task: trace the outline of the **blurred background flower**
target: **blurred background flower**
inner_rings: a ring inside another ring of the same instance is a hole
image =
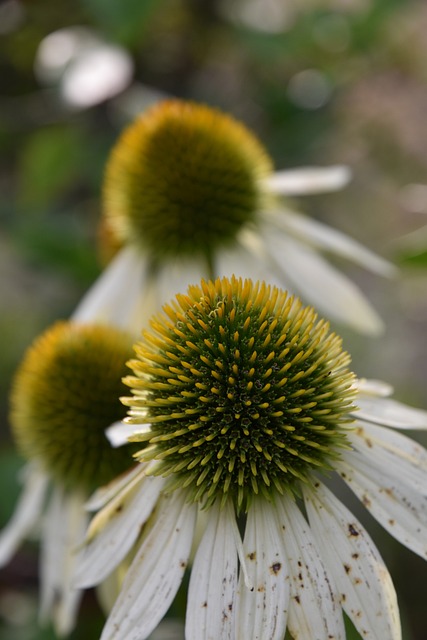
[[[36,339],[26,353],[14,379],[11,395],[10,423],[17,448],[28,462],[19,474],[22,491],[11,519],[0,533],[0,567],[7,565],[26,538],[40,538],[40,616],[40,622],[51,622],[58,636],[67,636],[75,626],[81,594],[74,586],[75,549],[81,542],[88,518],[84,505],[93,490],[133,466],[132,455],[116,456],[105,435],[105,429],[124,417],[124,411],[119,398],[124,389],[121,378],[126,372],[126,362],[132,354],[130,335],[111,326],[70,322],[57,322]]]
[[[305,2],[220,0],[96,0],[55,3],[50,0],[6,0],[0,4],[0,183],[2,192],[0,238],[1,349],[0,372],[1,477],[3,498],[0,508],[0,525],[9,519],[17,493],[15,475],[20,463],[11,447],[7,417],[10,380],[29,342],[55,319],[68,317],[106,260],[99,243],[100,186],[107,156],[120,131],[139,111],[168,95],[204,102],[223,109],[244,122],[262,139],[277,167],[349,164],[354,178],[345,191],[305,198],[304,209],[313,218],[339,228],[389,260],[404,257],[396,240],[425,226],[425,193],[427,165],[425,114],[427,101],[426,40],[427,6],[418,0],[309,0]],[[401,278],[393,284],[370,276],[363,269],[337,260],[333,262],[361,287],[388,325],[384,336],[373,341],[342,330],[345,346],[352,354],[355,373],[386,379],[399,389],[399,399],[426,408],[425,381],[427,374],[427,272],[424,263],[401,259]],[[37,559],[33,547],[29,544],[0,575],[0,640],[31,640],[55,637],[36,628]],[[412,553],[403,551],[368,519],[367,524],[393,574],[402,610],[405,640],[425,640],[425,600],[423,592],[427,570]],[[90,592],[83,603],[83,614],[74,638],[94,638],[103,621]],[[160,638],[182,638],[182,628],[176,632],[169,627]],[[182,608],[179,602],[169,614],[176,619]]]

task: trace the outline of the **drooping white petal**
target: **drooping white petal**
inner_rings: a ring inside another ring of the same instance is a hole
[[[254,281],[263,280],[267,282],[272,286],[276,286],[281,289],[286,289],[290,295],[295,292],[292,284],[286,277],[282,270],[278,269],[276,262],[272,259],[266,239],[262,237],[257,227],[251,227],[248,225],[240,231],[233,247],[229,249],[219,249],[215,256],[215,274],[221,276],[230,276],[237,274],[242,277],[250,278]]]
[[[75,585],[81,588],[85,588],[98,584],[112,572],[126,556],[140,534],[141,528],[148,519],[157,501],[165,482],[163,478],[150,476],[146,478],[130,492],[114,500],[110,517],[78,555],[75,577]]]
[[[96,322],[114,325],[139,335],[142,327],[156,309],[155,291],[152,283],[147,273],[148,258],[140,249],[133,246],[127,246],[119,251],[119,252],[82,299],[72,316],[72,321],[86,323]]]
[[[348,432],[348,440],[355,450],[361,453],[368,463],[385,473],[389,473],[392,468],[403,482],[422,494],[427,495],[427,450],[420,444],[397,431],[364,422],[356,421],[357,428]]]
[[[286,209],[271,212],[269,218],[279,229],[303,242],[347,259],[382,276],[392,277],[397,275],[397,268],[389,262],[376,254],[355,240],[343,233],[331,227],[304,215]]]
[[[96,586],[96,590],[97,600],[106,616],[107,617],[112,609],[120,593],[122,583],[126,575],[126,572],[130,565],[127,557],[109,576]]]
[[[209,277],[207,262],[196,255],[188,259],[181,257],[178,259],[170,259],[158,267],[156,274],[156,279],[157,305],[159,309],[164,304],[170,301],[178,293],[183,293],[187,291],[189,285],[198,283],[202,277]]]
[[[102,633],[101,640],[145,640],[158,624],[168,609],[180,585],[187,564],[193,537],[197,510],[195,506],[186,504],[184,492],[177,492],[161,499],[157,509],[147,526],[141,546],[134,558],[123,583],[120,595],[113,608]]]
[[[372,466],[359,453],[350,451],[343,454],[343,459],[337,463],[336,468],[344,480],[381,525],[394,537],[407,547],[422,557],[427,558],[427,497],[421,494],[412,487],[400,480],[398,469],[390,468],[387,474]]]
[[[86,511],[97,511],[103,507],[120,493],[123,492],[125,493],[132,490],[134,486],[146,476],[147,465],[141,463],[136,465],[129,470],[114,479],[106,485],[97,489],[87,501],[86,500],[85,507]]]
[[[304,195],[327,192],[336,191],[341,189],[347,185],[351,178],[351,172],[348,167],[341,165],[326,167],[306,167],[299,169],[282,170],[273,174],[264,180],[264,184],[266,188],[275,193],[286,195]]]
[[[368,379],[360,378],[355,381],[355,384],[361,394],[366,395],[385,397],[392,395],[394,391],[393,387],[389,384],[381,380]]]
[[[215,504],[209,511],[209,517],[206,530],[197,551],[192,569],[188,595],[188,600],[186,618],[186,640],[210,640],[214,639],[229,640],[234,640],[235,606],[235,600],[237,581],[237,552],[234,535],[235,519],[233,507],[228,503],[222,510]]]
[[[41,515],[49,481],[48,476],[32,465],[28,465],[24,470],[23,479],[24,486],[20,495],[14,512],[11,518],[0,534],[0,566],[5,565],[12,557],[23,540],[29,533],[33,531],[35,525],[39,520]]]
[[[118,421],[109,426],[105,431],[105,434],[110,443],[113,448],[117,448],[124,445],[129,444],[129,437],[135,434],[148,431],[151,427],[148,425],[142,425],[142,429],[140,425],[128,424],[121,421]]]
[[[244,539],[243,543],[246,567],[253,586],[252,591],[247,587],[242,572],[240,574],[237,593],[236,628],[235,640],[283,640],[285,635],[290,595],[290,579],[287,567],[287,561],[283,537],[283,531],[278,524],[274,506],[260,500],[255,502],[248,512]]]
[[[81,543],[87,523],[87,515],[83,509],[84,497],[79,493],[66,493],[56,486],[53,491],[48,509],[46,514],[41,547],[41,588],[40,617],[42,621],[52,620],[56,631],[58,635],[67,635],[74,627],[76,620],[76,613],[81,598],[82,592],[74,588],[72,581],[76,562],[75,547]]]
[[[246,228],[240,232],[236,244],[230,249],[225,248],[219,250],[215,256],[215,271],[217,276],[221,277],[226,276],[230,277],[234,274],[244,277],[252,279],[253,281],[262,280],[268,281],[269,284],[278,286],[283,288],[283,281],[270,271],[268,265],[268,250],[259,234],[256,230]]]
[[[333,318],[350,326],[361,332],[374,335],[381,333],[384,324],[375,311],[357,286],[350,280],[333,267],[321,256],[307,246],[293,238],[278,236],[277,230],[266,224],[263,230],[266,245],[269,249],[272,269],[276,269],[278,273],[282,273],[286,281],[290,283],[293,290],[316,308],[325,313],[327,317]]]
[[[375,545],[366,531],[355,517],[325,486],[319,483],[316,490],[304,489],[305,502],[310,525],[323,559],[336,585],[342,606],[363,638],[367,640],[400,640],[401,636],[399,613],[396,595],[389,573]]]
[[[427,430],[427,411],[412,407],[389,398],[378,398],[360,394],[357,399],[356,404],[359,410],[354,414],[356,418],[379,424],[384,426],[402,429],[414,429]]]
[[[288,628],[292,636],[297,639],[316,638],[316,640],[340,640],[345,638],[345,633],[341,610],[335,587],[323,563],[308,524],[294,501],[288,498],[275,500],[275,505],[278,511],[278,518],[283,531],[284,540],[291,579],[291,595],[288,622]]]

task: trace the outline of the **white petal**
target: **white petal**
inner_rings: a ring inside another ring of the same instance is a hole
[[[369,395],[385,397],[392,395],[394,391],[393,387],[389,384],[383,381],[371,379],[359,378],[355,383],[360,393],[364,395],[366,394]]]
[[[121,585],[122,583],[129,565],[125,560],[124,562],[124,571],[121,565],[115,570],[104,580],[100,584],[96,586],[96,592],[97,600],[107,618],[120,593]]]
[[[133,424],[128,424],[120,421],[112,424],[105,430],[105,434],[110,443],[113,448],[116,448],[124,445],[129,444],[129,437],[135,434],[147,431],[151,427],[148,425],[144,425],[144,429]]]
[[[291,578],[291,596],[288,623],[288,629],[292,636],[298,639],[337,640],[346,638],[341,610],[334,585],[323,564],[308,524],[293,499],[276,499],[275,504],[278,510],[278,517],[282,527]]]
[[[354,415],[355,418],[364,420],[386,426],[401,429],[414,429],[427,430],[427,411],[415,408],[389,398],[379,398],[366,396],[365,394],[360,394],[355,402],[359,409]]]
[[[147,466],[146,464],[139,463],[107,484],[95,491],[85,504],[85,509],[88,511],[97,511],[103,507],[121,492],[124,491],[131,490],[140,480],[146,476]]]
[[[401,636],[399,613],[395,591],[388,571],[377,549],[365,529],[347,508],[324,486],[319,484],[315,491],[304,489],[304,496],[310,525],[326,566],[333,577],[343,607],[362,637],[371,640],[400,640]]]
[[[187,564],[193,538],[197,508],[193,505],[185,504],[185,494],[176,492],[162,499],[147,527],[142,544],[131,565],[122,586],[121,593],[113,608],[102,633],[101,640],[145,640],[158,624],[168,609],[180,585]]]
[[[261,280],[268,281],[269,284],[275,285],[283,288],[283,281],[278,278],[269,270],[268,263],[268,252],[258,232],[251,229],[245,228],[239,235],[238,241],[232,248],[219,250],[215,257],[215,267],[216,275],[220,277],[236,275],[240,277],[249,278],[254,281]]]
[[[377,335],[383,330],[383,323],[363,294],[354,283],[329,264],[323,258],[308,247],[296,240],[277,235],[277,231],[266,225],[263,230],[266,244],[270,250],[272,264],[275,260],[277,270],[283,274],[294,290],[313,306],[330,318],[347,324],[357,330],[368,334]]]
[[[356,451],[360,452],[372,467],[388,473],[391,468],[403,482],[422,494],[427,495],[427,450],[414,440],[392,429],[362,422],[356,422],[357,428],[348,432],[348,440]]]
[[[236,275],[240,277],[253,279],[253,281],[262,280],[266,281],[269,285],[278,287],[280,289],[286,289],[289,293],[293,293],[292,288],[292,284],[285,277],[283,271],[278,268],[276,263],[272,260],[268,245],[265,240],[261,235],[258,228],[247,226],[240,231],[235,245],[229,249],[222,249],[218,251],[215,257],[215,272],[219,277]]]
[[[25,537],[32,532],[41,515],[49,481],[48,476],[29,464],[24,471],[24,485],[13,515],[5,527],[0,534],[0,566],[4,565],[10,560]]]
[[[152,476],[144,478],[143,482],[125,495],[114,500],[111,516],[78,555],[78,563],[75,574],[75,585],[81,588],[85,588],[98,584],[110,574],[125,557],[139,536],[142,527],[149,517],[157,501],[164,484],[164,479]]]
[[[208,278],[209,274],[206,262],[197,257],[193,257],[189,259],[180,258],[175,260],[171,260],[160,266],[156,274],[156,289],[158,301],[157,305],[159,308],[164,304],[168,303],[174,298],[177,293],[185,293],[190,285],[199,283],[202,277]]]
[[[336,468],[343,479],[382,526],[394,537],[407,547],[422,557],[427,558],[427,497],[421,495],[411,487],[402,482],[396,469],[390,469],[388,474],[381,472],[364,461],[363,457],[355,452],[345,452],[341,461],[337,463]]]
[[[46,516],[42,540],[41,557],[41,593],[40,616],[42,621],[52,620],[57,634],[66,636],[75,626],[77,611],[81,598],[82,592],[74,588],[72,584],[76,560],[75,547],[81,543],[87,523],[87,515],[83,509],[84,499],[82,495],[78,493],[67,494],[55,486]]]
[[[188,596],[185,636],[187,640],[234,640],[235,597],[237,578],[237,550],[234,536],[235,518],[233,507],[227,504],[222,510],[215,504],[209,511],[209,518],[206,530],[197,551],[191,574]]]
[[[266,179],[264,183],[267,188],[275,193],[286,195],[303,195],[334,191],[339,190],[346,186],[351,178],[351,171],[347,166],[337,165],[323,168],[319,167],[307,167],[299,169],[284,170],[273,174]]]
[[[293,236],[303,242],[322,250],[328,251],[345,258],[373,272],[383,276],[390,277],[397,275],[397,268],[389,262],[376,254],[352,238],[334,228],[299,213],[294,212],[287,209],[273,211],[270,218],[280,230]]]
[[[241,571],[239,579],[236,618],[236,640],[282,640],[285,636],[290,594],[290,578],[287,569],[287,561],[283,537],[283,530],[279,527],[276,516],[275,507],[259,499],[248,511],[244,541],[245,562],[250,580],[254,586],[251,591],[245,584],[244,577]]]
[[[82,299],[72,316],[72,321],[84,323],[100,322],[117,326],[139,335],[142,327],[156,309],[157,301],[152,299],[155,293],[151,282],[147,275],[147,258],[140,249],[132,246],[127,246],[119,252]]]

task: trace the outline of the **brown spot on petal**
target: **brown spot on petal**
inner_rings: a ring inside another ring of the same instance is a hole
[[[343,565],[346,572],[348,575],[351,571],[351,566],[347,564],[345,564]]]
[[[362,497],[362,503],[363,503],[365,507],[370,508],[371,504],[371,501],[365,493]]]
[[[248,554],[247,555],[248,559],[252,561],[256,560],[256,552],[255,551]]]
[[[277,575],[281,569],[282,565],[282,564],[278,562],[271,564],[270,571],[275,575]]]
[[[380,490],[381,493],[386,493],[390,498],[394,498],[394,493],[393,489],[385,487],[381,489]]]
[[[351,536],[358,536],[359,534],[359,532],[352,523],[349,523],[348,528],[348,530]]]

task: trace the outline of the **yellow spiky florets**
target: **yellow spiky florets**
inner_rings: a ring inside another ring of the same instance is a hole
[[[231,117],[214,108],[178,100],[168,100],[157,105],[142,114],[124,131],[112,151],[107,166],[103,193],[104,209],[107,225],[121,242],[137,242],[159,260],[163,256],[182,256],[200,254],[208,259],[216,248],[234,241],[239,230],[246,223],[254,220],[266,197],[260,181],[272,171],[270,158],[261,144],[249,130]]]
[[[156,473],[170,477],[170,488],[187,487],[192,499],[208,505],[218,498],[232,497],[238,509],[247,508],[253,496],[260,493],[270,498],[275,491],[282,493],[295,489],[298,480],[306,480],[315,469],[330,469],[330,463],[345,444],[345,434],[354,395],[353,375],[348,368],[350,357],[342,349],[341,339],[329,330],[328,323],[318,319],[314,310],[277,288],[241,280],[227,278],[190,287],[187,295],[178,295],[173,303],[164,307],[165,314],[153,319],[151,331],[144,332],[144,341],[136,346],[137,358],[129,362],[134,374],[124,380],[133,390],[133,396],[123,400],[130,407],[127,422],[149,424],[149,430],[133,439],[147,442],[147,447],[138,458],[142,460],[157,460]]]
[[[107,482],[133,464],[130,450],[112,449],[104,433],[107,427],[124,417],[125,411],[119,399],[124,389],[121,378],[127,372],[126,362],[132,353],[132,339],[128,334],[107,326],[74,324],[70,322],[58,322],[37,338],[26,354],[14,380],[11,396],[10,421],[18,446],[26,458],[38,461],[51,476],[68,487],[80,487],[91,489]]]

